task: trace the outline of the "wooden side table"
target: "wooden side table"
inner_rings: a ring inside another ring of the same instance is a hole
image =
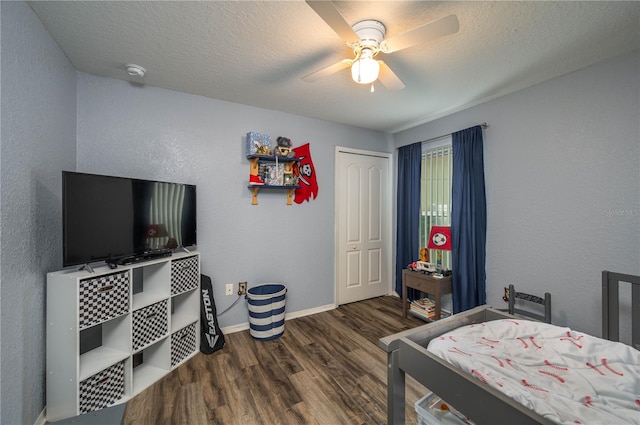
[[[452,288],[451,277],[436,278],[431,275],[417,271],[404,269],[402,275],[402,312],[403,318],[407,318],[407,288],[413,288],[423,293],[433,295],[435,299],[435,320],[441,319],[441,295],[452,293]]]

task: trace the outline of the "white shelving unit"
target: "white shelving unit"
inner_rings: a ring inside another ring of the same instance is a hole
[[[195,355],[199,351],[200,334],[200,261],[198,252],[183,253],[112,269],[106,266],[94,268],[94,273],[85,270],[67,269],[47,274],[47,374],[46,381],[47,403],[47,421],[52,422],[86,413],[125,402]]]

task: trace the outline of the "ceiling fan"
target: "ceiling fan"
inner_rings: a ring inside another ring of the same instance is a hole
[[[378,79],[388,89],[393,91],[402,89],[406,86],[384,61],[375,59],[379,53],[389,54],[421,43],[456,33],[459,29],[459,23],[457,17],[453,14],[430,22],[385,40],[386,29],[383,23],[372,19],[360,21],[353,25],[349,25],[331,1],[317,1],[307,0],[306,2],[346,43],[353,51],[354,59],[344,59],[334,64],[307,75],[301,79],[307,82],[312,82],[351,66],[352,79],[356,82],[362,84],[370,84]]]

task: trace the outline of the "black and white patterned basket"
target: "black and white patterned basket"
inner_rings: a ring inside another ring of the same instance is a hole
[[[124,395],[125,384],[124,373],[124,362],[119,362],[96,374],[80,382],[79,387],[79,413],[81,414],[101,409],[106,407],[121,399]]]
[[[132,349],[135,351],[167,335],[168,331],[167,299],[140,309],[133,312],[133,330]]]
[[[172,334],[171,339],[171,367],[174,367],[196,350],[196,325],[194,323]]]
[[[199,283],[199,279],[198,260],[197,256],[190,257],[178,260],[172,261],[171,266],[171,295],[176,295],[197,288]]]
[[[130,276],[128,271],[100,276],[95,278],[81,280],[79,287],[79,325],[80,329],[84,329],[129,312],[129,290]]]

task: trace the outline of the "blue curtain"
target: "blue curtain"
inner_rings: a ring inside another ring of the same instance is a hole
[[[397,236],[396,259],[396,273],[395,290],[402,295],[402,270],[412,262],[418,260],[419,248],[420,191],[422,147],[422,143],[418,142],[411,145],[404,146],[398,149],[398,178],[397,201]],[[409,289],[408,298],[412,300],[419,298],[419,292],[413,289]]]
[[[453,161],[451,230],[452,244],[452,293],[454,314],[486,303],[486,275],[485,266],[486,244],[486,205],[483,158],[483,139],[481,126],[476,126],[452,134]]]

